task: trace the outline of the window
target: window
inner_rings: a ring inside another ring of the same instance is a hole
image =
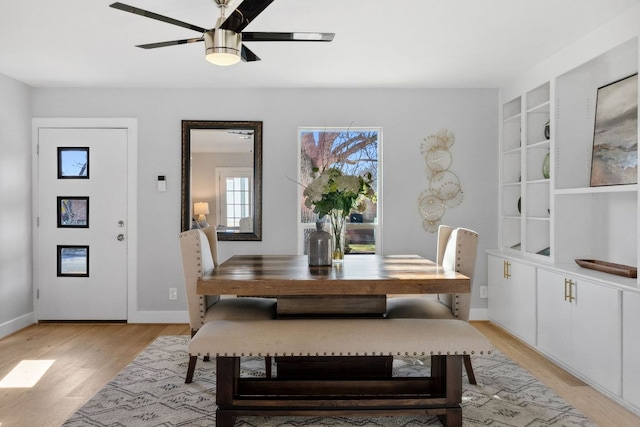
[[[312,182],[314,169],[322,171],[330,167],[339,168],[344,174],[359,175],[371,173],[373,186],[377,195],[377,202],[367,201],[365,212],[352,211],[348,217],[345,250],[346,254],[365,253],[372,254],[381,253],[380,229],[381,225],[381,158],[380,153],[382,134],[382,128],[299,128],[298,132],[300,157],[299,162],[298,183],[300,183],[299,198],[300,223],[299,225],[298,252],[306,254],[306,241],[308,236],[315,228],[315,222],[321,220],[313,210],[305,206],[302,193],[305,186]]]
[[[89,147],[57,147],[58,157],[58,179],[89,179]]]
[[[251,225],[245,223],[250,222],[253,210],[252,204],[253,182],[253,168],[217,168],[219,186],[220,202],[220,226],[229,230],[234,230],[245,231],[241,229]]]

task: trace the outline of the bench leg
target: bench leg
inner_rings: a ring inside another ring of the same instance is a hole
[[[190,383],[192,382],[195,369],[197,360],[197,356],[190,356],[188,366],[185,383]]]
[[[216,359],[216,403],[219,409],[227,409],[233,405],[234,397],[237,391],[238,381],[240,377],[240,357],[226,357],[218,356]]]
[[[445,360],[446,368],[446,379],[445,383],[446,387],[446,400],[448,404],[454,404],[459,405],[462,400],[462,356],[454,355],[448,355]]]
[[[462,371],[463,357],[456,355],[438,355],[431,357],[432,365],[432,378],[434,386],[434,392],[439,393],[444,393],[446,397],[446,403],[452,406],[447,408],[445,414],[438,416],[444,427],[457,427],[462,426],[462,409],[460,405],[462,397]]]
[[[217,409],[216,412],[216,422],[215,427],[233,427],[235,423],[235,416],[228,412],[223,410]]]
[[[265,359],[265,374],[266,378],[271,378],[272,376],[272,357],[270,356],[266,356]]]
[[[446,415],[438,417],[442,423],[444,427],[458,427],[462,426],[462,410],[463,409],[459,408],[446,409]]]

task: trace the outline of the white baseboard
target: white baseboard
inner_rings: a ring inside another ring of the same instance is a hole
[[[0,324],[0,339],[5,337],[26,327],[36,323],[35,312],[31,312],[16,318]]]
[[[137,311],[129,314],[128,323],[157,323],[180,324],[188,324],[189,320],[188,311]]]
[[[189,324],[189,317],[187,311],[138,311],[133,313],[129,316],[128,323],[156,323],[179,324]],[[35,314],[32,312],[11,320],[0,325],[0,339],[28,326],[36,323]],[[470,314],[470,320],[488,320],[487,309],[471,309]]]
[[[488,309],[484,308],[485,309],[473,309],[473,307],[470,311],[470,320],[474,320],[481,321],[489,320],[488,317]]]

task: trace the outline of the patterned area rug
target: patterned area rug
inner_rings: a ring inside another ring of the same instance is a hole
[[[161,336],[66,422],[65,427],[107,426],[112,427],[132,427],[215,426],[215,362],[198,362],[193,384],[185,384],[184,379],[187,368],[187,336]],[[496,426],[500,427],[547,426],[596,426],[584,416],[518,365],[496,350],[492,355],[472,357],[478,385],[472,386],[463,377],[463,426]],[[235,427],[307,427],[311,426],[406,427],[437,426],[441,424],[436,417],[410,415],[394,417],[278,417],[268,418],[254,417],[238,418]],[[428,375],[429,358],[423,360],[403,359],[394,360],[394,375]],[[242,360],[243,376],[263,376],[263,359],[247,358]]]

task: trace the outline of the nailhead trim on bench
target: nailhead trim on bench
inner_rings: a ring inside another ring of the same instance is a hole
[[[335,352],[327,353],[272,353],[274,354],[268,353],[242,353],[238,354],[234,352],[232,353],[197,353],[196,356],[223,357],[281,357],[314,356],[396,356],[412,356],[455,355],[473,355],[477,353],[475,351],[467,352],[466,351],[460,352],[448,352],[444,353],[440,352],[431,352],[428,354],[424,352],[411,354],[407,352],[404,353],[400,352],[395,353],[391,352],[387,354],[381,352],[363,353],[354,353],[348,352],[346,353],[340,352],[336,354]],[[485,354],[485,351],[480,351],[479,354]],[[487,351],[486,354],[491,354],[491,351]]]

